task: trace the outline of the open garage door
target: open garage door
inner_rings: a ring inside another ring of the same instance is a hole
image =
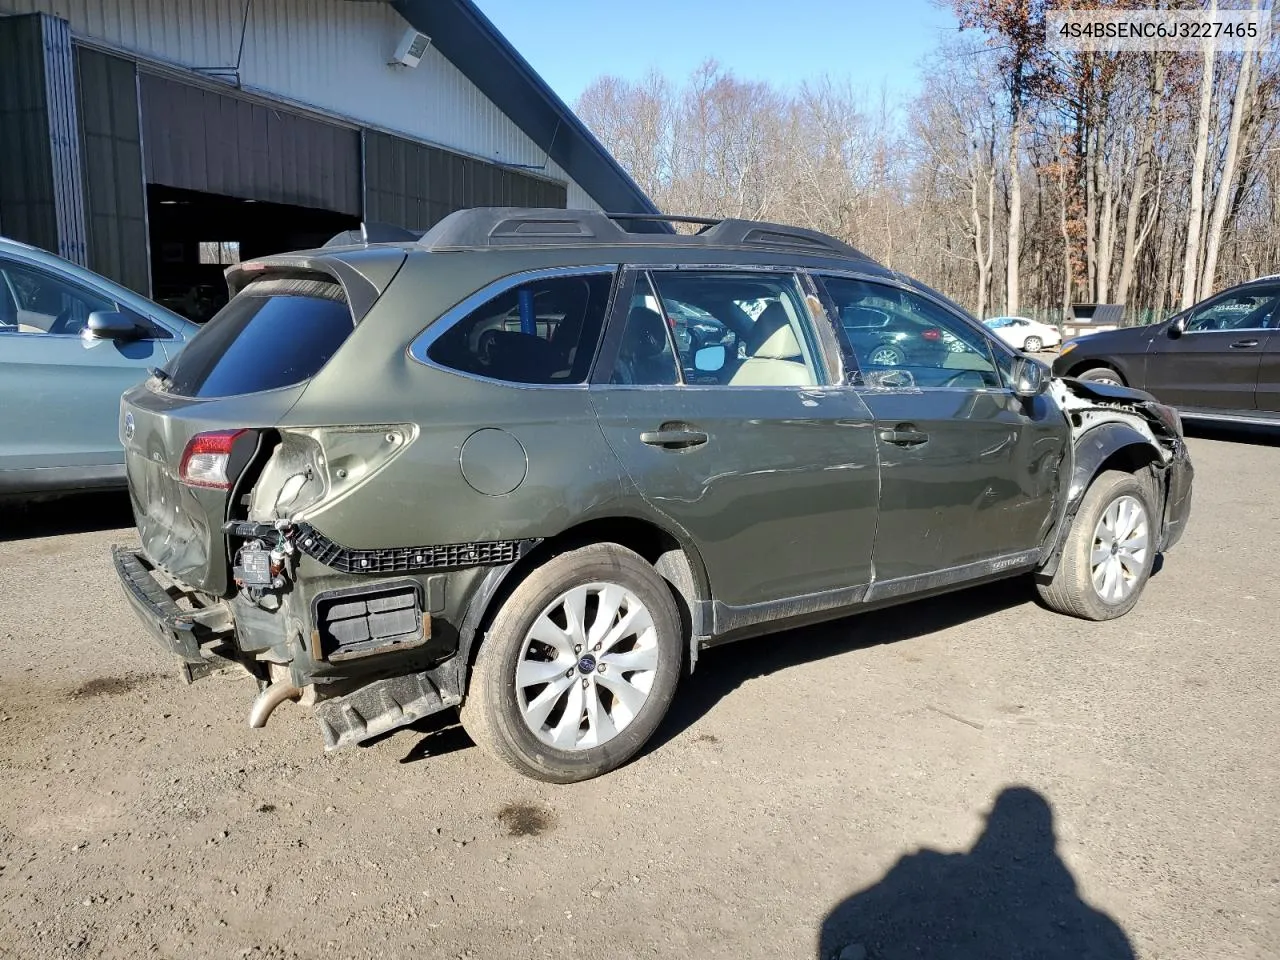
[[[361,209],[360,131],[144,71],[140,76],[143,142],[153,299],[198,322],[205,321],[228,299],[223,274],[227,265],[257,256],[316,246],[339,232],[359,225]]]

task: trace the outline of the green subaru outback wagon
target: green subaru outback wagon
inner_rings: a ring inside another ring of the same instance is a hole
[[[227,271],[233,299],[168,366],[123,396],[119,425],[142,550],[115,549],[115,568],[143,624],[180,659],[187,680],[234,667],[258,683],[248,720],[256,728],[286,699],[313,709],[327,748],[341,748],[452,707],[478,745],[529,776],[562,783],[595,776],[626,762],[650,739],[699,652],[716,644],[1008,577],[1029,576],[1050,608],[1095,621],[1125,615],[1137,602],[1158,554],[1178,541],[1188,517],[1193,474],[1176,412],[1129,388],[1052,379],[1041,364],[1010,349],[949,300],[824,234],[780,225],[533,209],[474,209],[452,214],[422,236],[381,243],[368,231],[318,250],[247,261]],[[890,355],[864,334],[875,319],[922,347]]]

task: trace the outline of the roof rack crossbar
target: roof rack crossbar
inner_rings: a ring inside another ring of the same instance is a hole
[[[552,245],[556,246],[656,244],[697,245],[721,248],[769,249],[846,259],[869,260],[865,254],[833,236],[805,228],[745,219],[638,213],[606,213],[588,209],[488,207],[464,209],[450,214],[425,233],[419,242],[427,250],[441,252],[503,247]],[[687,223],[702,227],[693,234],[680,234],[669,228],[657,232],[625,229],[625,222],[664,224]]]

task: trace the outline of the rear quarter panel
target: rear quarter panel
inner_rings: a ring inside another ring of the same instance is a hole
[[[309,513],[308,519],[325,535],[346,546],[373,548],[548,537],[618,501],[622,495],[620,468],[605,442],[589,403],[586,385],[548,388],[501,384],[475,379],[424,364],[408,356],[407,345],[438,315],[493,279],[540,265],[525,251],[516,262],[500,253],[484,256],[415,255],[332,361],[316,376],[280,426],[412,423],[419,429],[417,437],[400,456],[351,495]]]

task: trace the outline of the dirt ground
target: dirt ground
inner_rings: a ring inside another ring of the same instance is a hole
[[[100,496],[0,516],[0,957],[46,958],[749,957],[1141,958],[1273,958],[1280,954],[1280,778],[1276,627],[1280,605],[1280,445],[1215,435],[1191,441],[1198,479],[1191,528],[1127,619],[1100,625],[1064,619],[1034,605],[1024,584],[1006,584],[707,652],[652,747],[619,773],[563,788],[528,782],[479,754],[450,716],[326,757],[313,719],[287,703],[261,732],[246,727],[252,683],[219,676],[187,688],[134,622],[109,569],[108,545],[133,540],[124,497]]]

